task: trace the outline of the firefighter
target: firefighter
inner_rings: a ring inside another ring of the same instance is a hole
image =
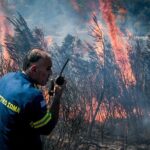
[[[12,72],[5,75],[0,79],[0,150],[42,150],[42,145],[40,135],[48,135],[52,131],[56,124],[58,120],[59,113],[60,99],[64,88],[64,84],[61,86],[56,85],[54,90],[53,101],[51,107],[48,107],[42,93],[35,85],[39,85],[43,86],[46,85],[50,75],[52,74],[52,62],[50,57],[48,53],[42,50],[38,49],[32,49],[27,55],[23,63],[23,72]]]

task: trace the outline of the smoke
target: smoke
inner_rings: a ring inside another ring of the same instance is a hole
[[[67,34],[71,34],[78,37],[82,39],[86,39],[88,37],[87,34],[88,31],[87,24],[89,21],[92,13],[95,12],[100,15],[98,8],[99,1],[97,0],[61,0],[31,0],[33,1],[27,0],[7,0],[8,6],[7,11],[12,13],[9,14],[15,15],[15,12],[19,12],[24,17],[28,24],[31,29],[36,26],[42,28],[46,36],[51,36],[56,43],[61,43]],[[120,29],[125,32],[127,28],[135,34],[142,35],[146,34],[149,30],[150,19],[148,14],[149,12],[148,6],[150,5],[148,1],[144,0],[141,3],[141,0],[136,0],[136,2],[126,1],[121,0],[117,0],[113,2],[113,10],[117,17],[118,24],[120,25]]]
[[[125,2],[124,0],[121,0],[121,5],[125,7],[127,9],[126,22],[126,24],[125,22],[126,27],[131,28],[132,32],[136,35],[147,35],[148,31],[149,33],[150,25],[150,14],[149,16],[150,12],[149,9],[150,5],[150,1],[148,0],[144,0],[140,1],[142,0],[129,1]]]
[[[144,35],[148,33],[150,28],[150,15],[149,17],[150,12],[149,9],[150,5],[150,1],[146,0],[137,0],[133,1],[125,0],[127,1],[121,0],[109,0],[109,2],[112,2],[113,6],[113,12],[117,18],[116,18],[121,30],[125,33],[126,31],[126,29],[128,29],[133,32],[134,35],[140,35],[138,36]],[[97,10],[101,12],[101,10],[98,10],[97,5],[98,7],[98,0],[92,0],[94,1],[88,0],[71,0],[73,3],[74,9],[79,12],[82,16],[83,13],[85,17],[86,18],[90,17],[88,15],[92,12]],[[77,7],[78,9],[78,10],[76,9]]]
[[[73,8],[72,4],[70,1],[66,0],[61,1],[57,0],[34,0],[30,1],[26,0],[19,1],[21,0],[10,0],[9,3],[11,5],[15,6],[16,11],[20,12],[27,22],[28,25],[31,29],[35,27],[36,26],[42,28],[46,36],[50,36],[52,37],[54,42],[61,43],[66,35],[69,34],[71,34],[77,36],[79,35],[81,30],[83,35],[83,31],[82,29],[86,27],[78,15]]]

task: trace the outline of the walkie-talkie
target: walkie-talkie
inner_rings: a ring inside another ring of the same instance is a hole
[[[59,75],[55,81],[53,80],[51,80],[51,87],[49,93],[50,96],[53,96],[54,92],[54,88],[55,84],[60,85],[60,86],[64,84],[65,80],[64,81],[64,77],[62,77],[62,74],[64,70],[70,59],[68,58],[64,65],[63,66],[59,74]]]

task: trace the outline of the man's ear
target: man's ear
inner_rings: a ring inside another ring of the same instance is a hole
[[[31,72],[36,72],[37,70],[37,66],[36,65],[32,65],[30,68]]]

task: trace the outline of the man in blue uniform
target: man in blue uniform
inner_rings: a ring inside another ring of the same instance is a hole
[[[56,85],[54,91],[53,101],[51,107],[47,106],[44,98],[41,91],[34,86],[36,84],[43,86],[47,83],[49,77],[52,73],[51,69],[52,65],[51,59],[48,53],[42,50],[38,49],[34,49],[29,52],[23,64],[23,72],[17,72],[9,73],[4,76],[0,79],[0,150],[41,150],[42,146],[41,142],[40,135],[48,135],[52,130],[55,126],[58,120],[59,112],[60,99],[62,94],[63,89],[63,85],[61,86]]]

